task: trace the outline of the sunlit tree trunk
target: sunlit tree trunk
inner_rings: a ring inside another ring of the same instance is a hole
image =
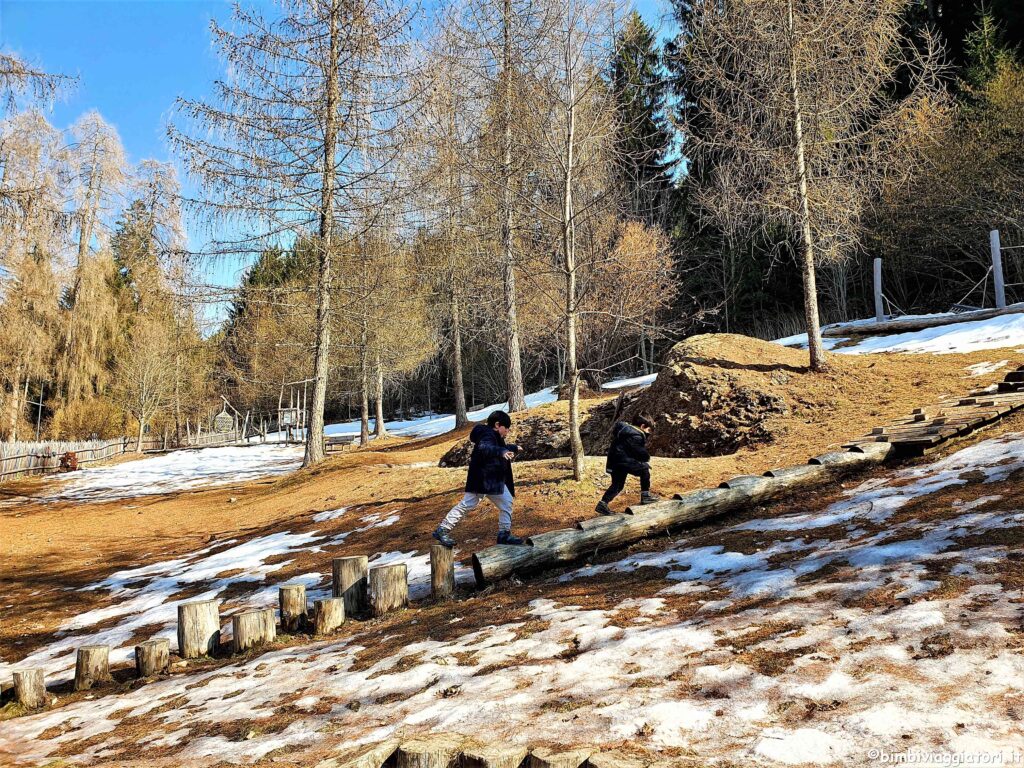
[[[383,401],[384,395],[384,373],[381,361],[381,356],[379,350],[376,352],[375,367],[375,429],[374,433],[375,437],[380,438],[387,437],[388,433],[385,425]]]

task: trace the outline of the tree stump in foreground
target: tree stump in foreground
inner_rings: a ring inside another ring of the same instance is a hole
[[[577,749],[562,751],[546,748],[537,748],[532,751],[528,763],[528,768],[579,768],[597,750],[589,749]]]
[[[74,691],[89,690],[93,685],[111,680],[109,668],[109,646],[105,645],[80,646],[77,653],[76,666],[74,681]]]
[[[145,678],[157,675],[167,671],[169,664],[170,643],[168,638],[155,638],[135,646],[136,673],[139,678]]]
[[[449,768],[457,757],[460,751],[464,739],[458,736],[445,734],[438,734],[417,738],[401,743],[397,752],[397,768]],[[373,571],[379,569],[371,569],[371,599],[372,601]],[[397,568],[397,566],[382,566],[381,568]]]
[[[339,597],[314,601],[314,632],[318,635],[330,633],[343,625],[345,620],[344,598]]]
[[[390,740],[368,746],[352,747],[341,747],[334,755],[316,764],[315,768],[380,768],[385,765],[394,765],[394,761],[391,759],[398,747],[398,740]]]
[[[468,747],[463,750],[461,763],[464,768],[519,768],[526,756],[528,751],[526,747],[513,745],[493,744],[478,746]]]
[[[404,609],[408,604],[407,566],[403,563],[373,567],[369,571],[369,587],[371,611],[374,616],[381,616],[394,611]]]
[[[274,637],[268,638],[267,633],[266,611],[263,609],[246,611],[236,614],[232,618],[232,649],[234,653],[241,653],[251,648],[260,646]]]
[[[344,607],[346,616],[351,617],[365,614],[368,609],[368,558],[363,556],[336,558],[332,560],[333,588],[333,597],[343,597],[345,603]]]
[[[259,611],[262,615],[264,637],[266,642],[272,642],[276,637],[276,628],[277,626],[275,608],[266,608]]]
[[[27,709],[37,709],[45,705],[45,688],[43,672],[42,668],[28,668],[13,671],[14,690],[15,700]]]
[[[305,584],[288,584],[279,587],[279,602],[281,621],[281,628],[283,632],[292,633],[298,632],[304,629],[307,619],[307,602]]]
[[[439,544],[433,544],[430,548],[431,582],[432,596],[436,599],[444,599],[452,596],[455,589],[454,550]]]
[[[177,632],[179,652],[182,658],[188,659],[214,654],[220,640],[219,602],[215,600],[207,600],[178,604],[178,623]]]

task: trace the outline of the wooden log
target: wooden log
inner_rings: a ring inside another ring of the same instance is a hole
[[[430,548],[431,586],[432,596],[436,599],[445,599],[454,595],[455,585],[454,550],[439,544],[432,544]]]
[[[74,691],[90,690],[94,685],[111,680],[109,665],[109,645],[90,645],[79,647],[77,654],[74,681]]]
[[[252,648],[259,647],[268,641],[267,632],[266,611],[261,609],[240,612],[232,616],[232,651],[236,654],[242,653]]]
[[[907,318],[891,320],[883,322],[864,323],[855,325],[841,324],[827,327],[822,330],[822,336],[832,338],[854,336],[895,334],[979,320],[989,319],[1004,315],[1024,312],[1024,303],[1017,303],[1003,308],[980,310],[953,315],[947,314],[917,318]]]
[[[397,751],[397,768],[448,768],[454,764],[461,750],[461,746],[465,739],[461,736],[445,734],[438,734],[415,738],[402,742]],[[371,586],[371,605],[373,598],[373,572],[379,568],[370,569]],[[381,568],[392,568],[396,566],[382,566]]]
[[[14,695],[17,702],[26,709],[37,709],[45,705],[46,697],[43,669],[39,668],[26,668],[13,670]]]
[[[398,564],[377,566],[369,569],[369,587],[371,611],[373,616],[381,616],[391,612],[403,609],[408,605],[408,594],[407,567],[403,562]]]
[[[327,634],[334,631],[343,625],[345,620],[344,599],[340,597],[314,601],[314,632],[318,635]]]
[[[346,617],[351,617],[365,614],[369,609],[368,592],[368,559],[365,555],[348,557],[336,558],[332,560],[333,585],[333,597],[344,597]]]
[[[607,523],[546,532],[529,538],[532,547],[491,547],[474,554],[472,562],[477,583],[481,587],[517,572],[524,573],[571,561],[599,550],[613,549],[636,541],[652,533],[675,526],[697,522],[753,504],[778,498],[815,484],[813,472],[820,472],[820,481],[830,479],[841,473],[880,463],[894,451],[893,445],[864,446],[862,451],[825,454],[810,461],[816,470],[794,471],[779,477],[763,477],[734,484],[738,487],[698,490],[664,501],[628,509],[632,514],[611,516]]]
[[[486,745],[464,747],[462,752],[461,763],[462,768],[520,768],[527,756],[529,750],[523,746],[499,744],[490,744]]]
[[[220,634],[219,601],[213,600],[205,600],[178,604],[178,621],[177,634],[179,653],[183,659],[195,658],[214,654],[219,644]]]
[[[588,530],[617,524],[625,515],[617,514],[605,515],[576,522],[575,527],[579,530]]]
[[[540,747],[532,750],[528,763],[529,768],[579,768],[593,755],[596,750],[579,748],[570,750],[560,750]]]
[[[135,646],[135,656],[137,677],[142,678],[151,677],[166,672],[169,666],[170,642],[168,638],[154,638]]]
[[[283,632],[292,633],[302,631],[305,627],[308,617],[306,593],[305,584],[286,584],[279,587],[279,604],[281,620],[281,627]]]
[[[315,768],[380,768],[390,762],[398,748],[399,743],[396,739],[361,747],[343,747],[340,752],[317,763]]]

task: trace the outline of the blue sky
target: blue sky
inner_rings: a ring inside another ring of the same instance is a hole
[[[224,72],[210,44],[209,19],[228,20],[231,6],[226,0],[0,0],[0,45],[49,71],[78,76],[78,85],[64,101],[54,105],[48,119],[56,126],[64,129],[87,110],[96,109],[117,129],[132,163],[147,158],[174,161],[165,143],[165,126],[176,97],[202,98],[208,91],[210,83]],[[667,6],[660,0],[640,0],[635,5],[651,26],[668,31]],[[244,264],[219,265],[211,276],[219,284],[233,284]],[[255,4],[268,6],[267,0],[259,0]]]

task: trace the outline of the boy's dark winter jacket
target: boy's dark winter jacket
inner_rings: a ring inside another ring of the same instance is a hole
[[[625,472],[631,474],[637,474],[643,469],[643,465],[650,461],[650,455],[646,448],[646,434],[639,428],[625,422],[617,422],[614,426],[612,432],[612,440],[607,457],[606,472],[610,474],[614,472]]]
[[[502,494],[506,486],[511,495],[515,496],[514,481],[511,463],[503,457],[508,450],[518,454],[519,448],[513,444],[507,444],[494,428],[483,424],[477,424],[470,433],[470,440],[474,446],[469,462],[467,482],[465,490],[469,492],[490,495]]]

